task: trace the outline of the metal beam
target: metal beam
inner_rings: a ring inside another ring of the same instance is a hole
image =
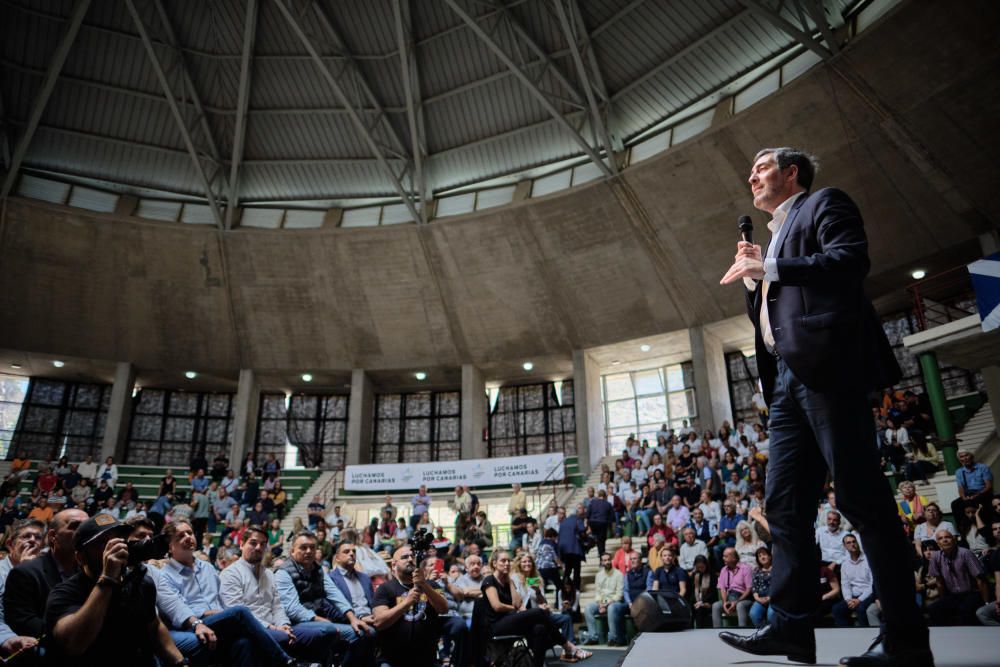
[[[90,0],[77,0],[67,28],[50,62],[41,88],[35,100],[27,126],[10,159],[7,174],[0,191],[0,199],[6,198],[12,188],[33,136],[37,128],[68,54],[74,42],[90,4]]]
[[[523,69],[519,67],[495,40],[483,30],[481,26],[463,9],[457,4],[456,0],[445,0],[454,13],[461,18],[472,31],[508,68],[550,114],[560,126],[570,133],[586,155],[599,167],[607,178],[615,175],[611,168],[602,160],[600,156],[552,103],[546,94],[537,87]]]
[[[340,103],[349,110],[349,116],[381,167],[390,180],[399,197],[407,207],[415,221],[420,221],[420,215],[411,195],[406,190],[390,164],[383,150],[360,114],[352,104],[340,82],[320,56],[319,51],[286,5],[286,0],[273,0],[308,52],[312,55],[320,73],[327,82]]]
[[[804,46],[815,53],[825,61],[830,59],[833,55],[831,51],[815,40],[812,36],[797,28],[780,15],[780,13],[763,4],[760,0],[739,0],[747,9],[759,17],[767,21],[780,30],[798,41]]]
[[[230,187],[225,220],[225,229],[231,229],[234,215],[239,203],[240,194],[239,173],[245,142],[249,96],[251,62],[256,31],[259,5],[257,0],[248,0],[246,9],[243,36],[243,46],[234,137],[231,156],[229,181]]]
[[[578,37],[563,4],[563,0],[554,0],[555,9],[561,27],[569,45],[573,61],[584,89],[590,113],[592,126],[595,133],[599,135],[604,148],[608,163],[613,173],[618,174],[618,167],[614,155],[614,150],[608,130],[600,111],[594,93],[594,86],[584,64],[578,45]],[[573,11],[572,5],[569,11]]]
[[[190,132],[169,82],[163,67],[159,60],[152,42],[134,3],[134,0],[125,0],[127,8],[132,17],[144,45],[147,53],[182,137],[197,174],[202,183],[217,226],[220,230],[223,229],[223,220],[219,205],[215,198],[210,181],[194,143]]]
[[[420,223],[427,223],[428,208],[426,204],[428,192],[424,167],[424,158],[426,154],[426,141],[423,123],[423,112],[420,97],[419,81],[415,51],[410,0],[396,0],[393,4],[397,43],[400,56],[401,75],[406,99],[407,115],[411,144],[411,152],[414,163],[414,178],[422,205],[420,211]]]
[[[837,55],[840,49],[834,34],[826,18],[824,7],[823,0],[798,0],[800,5],[804,4],[813,21],[819,29],[822,36],[832,54]]]

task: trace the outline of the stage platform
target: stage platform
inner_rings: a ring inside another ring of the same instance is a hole
[[[718,630],[693,630],[680,633],[644,633],[637,638],[621,663],[622,667],[710,667],[732,665],[743,667],[799,664],[777,657],[756,657],[728,647],[717,638]],[[1000,663],[1000,628],[968,626],[970,627],[931,628],[931,643],[937,667],[997,667]],[[838,665],[841,656],[863,654],[877,634],[873,629],[817,629],[817,665]],[[749,634],[749,629],[737,632]]]

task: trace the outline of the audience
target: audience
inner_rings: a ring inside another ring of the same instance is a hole
[[[856,613],[858,625],[868,626],[867,608],[875,601],[872,572],[865,556],[862,551],[857,536],[847,532],[841,540],[848,557],[841,562],[840,579],[842,599],[833,605],[832,614],[838,627],[852,627],[851,615]]]
[[[931,625],[964,625],[975,624],[975,613],[979,607],[989,601],[989,594],[982,565],[968,549],[959,546],[955,534],[944,528],[939,528],[934,534],[940,550],[932,553],[929,559],[928,576],[933,580],[929,583],[938,591],[938,599],[928,606],[927,610]]]
[[[617,627],[611,626],[609,617],[607,637],[604,632],[604,628],[599,628],[597,622],[597,616],[607,616],[610,605],[622,602],[624,593],[624,577],[620,571],[612,567],[612,558],[608,553],[600,556],[600,568],[597,573],[595,583],[595,600],[583,608],[588,631],[588,639],[586,644],[604,643],[608,642],[614,645],[625,645],[624,627]]]

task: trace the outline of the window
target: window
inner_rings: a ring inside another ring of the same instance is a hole
[[[689,421],[698,415],[693,378],[693,365],[689,362],[669,366],[602,376],[602,387],[605,416],[606,443],[610,451],[620,451],[629,435],[655,442],[656,434],[664,423],[673,428],[680,428],[684,419]]]
[[[572,381],[501,387],[496,404],[489,416],[488,443],[488,456],[493,457],[514,456],[553,452],[562,452],[573,456],[576,451],[576,431]]]
[[[320,467],[326,469],[341,468],[345,463],[348,408],[349,397],[341,395],[300,395],[292,395],[289,404],[287,433],[290,443],[299,449],[299,463],[305,467]]]
[[[197,453],[204,453],[209,460],[220,450],[224,450],[227,456],[232,441],[234,393],[202,393],[155,389],[142,389],[133,400],[133,406],[125,463],[187,467],[191,458]]]
[[[261,393],[254,453],[255,460],[259,463],[263,461],[269,453],[273,453],[279,461],[284,461],[286,446],[288,442],[288,430],[287,407],[289,399],[282,393]]]
[[[759,374],[757,368],[755,355],[747,357],[741,352],[732,352],[725,355],[730,394],[731,410],[736,420],[746,419],[750,422],[759,421],[759,417],[752,401],[752,396],[756,392]],[[717,424],[713,427],[717,428],[721,425]]]
[[[423,392],[407,394],[383,394],[375,396],[375,417],[373,433],[372,462],[377,463],[415,462],[422,461],[458,460],[461,454],[460,439],[460,392]]]
[[[27,390],[10,446],[13,455],[24,449],[30,458],[48,461],[64,455],[73,460],[81,460],[88,455],[99,457],[111,391],[111,385],[65,382],[32,378],[28,382]]]
[[[4,375],[0,374],[0,457],[7,459],[16,457],[17,451],[11,451],[10,447],[28,391],[29,379],[24,377]]]

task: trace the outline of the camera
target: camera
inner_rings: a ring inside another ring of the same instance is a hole
[[[140,541],[128,543],[128,566],[134,566],[147,560],[160,559],[166,556],[168,552],[169,542],[169,537],[162,533],[153,537]]]
[[[413,533],[407,542],[411,547],[417,559],[420,560],[425,556],[426,552],[432,548],[433,536],[426,528],[421,528]]]

